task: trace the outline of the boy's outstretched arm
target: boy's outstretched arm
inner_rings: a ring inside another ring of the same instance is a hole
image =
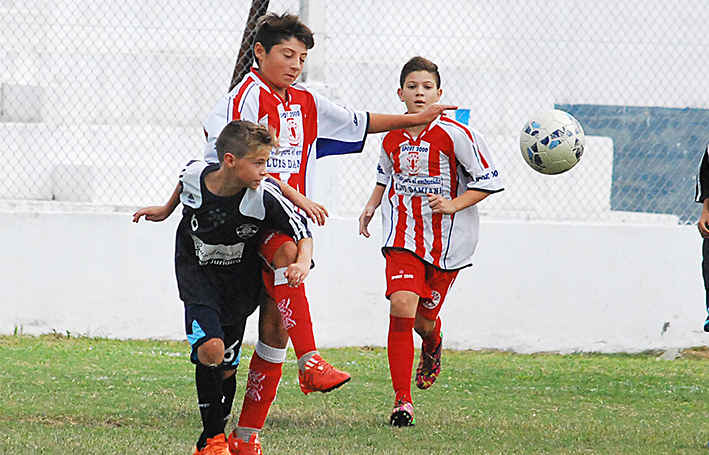
[[[133,216],[133,222],[138,223],[140,218],[144,216],[147,221],[159,222],[168,218],[179,204],[180,202],[180,195],[182,187],[182,183],[179,183],[166,204],[162,206],[152,206],[139,209]]]
[[[289,200],[297,207],[303,210],[308,218],[309,218],[319,226],[323,226],[329,214],[327,210],[324,206],[309,199],[286,183],[274,178],[277,181],[284,196]]]
[[[426,125],[432,122],[446,110],[458,109],[456,105],[450,105],[434,104],[429,106],[424,110],[416,114],[389,114],[369,113],[369,124],[367,133],[379,133],[403,128],[407,128],[420,125]]]
[[[288,285],[291,287],[298,287],[305,279],[308,275],[310,270],[313,251],[313,240],[309,237],[300,239],[297,243],[298,251],[296,261],[289,265],[285,272],[285,276],[288,280]]]
[[[364,209],[359,218],[359,234],[369,238],[370,234],[368,230],[368,226],[376,210],[380,205],[386,188],[383,185],[377,184],[374,189]]]
[[[429,205],[433,211],[433,213],[446,214],[450,215],[478,203],[491,194],[477,190],[467,190],[465,193],[451,200],[449,200],[440,195],[435,195],[429,194],[428,197]]]

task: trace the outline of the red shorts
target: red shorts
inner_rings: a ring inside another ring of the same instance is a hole
[[[264,233],[264,239],[260,248],[260,254],[265,262],[263,269],[263,279],[266,290],[269,296],[274,297],[274,272],[271,264],[273,261],[273,257],[280,246],[289,241],[293,242],[295,240],[285,233],[278,231],[271,230]]]
[[[393,293],[399,291],[410,291],[420,296],[417,312],[429,320],[435,320],[439,314],[441,306],[459,271],[444,271],[424,262],[414,254],[406,250],[386,248],[384,252],[386,261],[386,269],[385,269],[387,284],[386,297],[390,298]]]

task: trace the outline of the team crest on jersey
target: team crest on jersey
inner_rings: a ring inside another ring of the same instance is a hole
[[[291,147],[294,147],[302,145],[303,137],[303,117],[299,105],[291,105],[290,110],[286,111],[283,106],[279,105],[278,109],[279,111],[281,135],[281,147],[287,144]]]
[[[299,127],[301,125],[295,120],[291,118],[287,120],[287,130],[288,140],[290,145],[294,146],[299,145],[302,139],[302,131]]]
[[[424,143],[420,145],[407,145],[401,147],[401,155],[403,156],[408,169],[408,174],[418,174],[421,170],[421,163],[422,155],[427,155],[429,150],[428,144]]]
[[[433,309],[437,307],[440,303],[441,297],[440,293],[434,290],[432,290],[431,294],[431,299],[427,299],[423,300],[422,304],[425,308],[429,309]]]
[[[255,224],[247,223],[249,224],[244,224],[236,228],[236,233],[240,238],[245,239],[251,237],[258,232],[258,228]]]
[[[408,153],[407,158],[408,165],[410,173],[414,174],[420,172],[420,156],[417,151],[413,151]]]

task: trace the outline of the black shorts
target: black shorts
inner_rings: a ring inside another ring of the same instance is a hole
[[[203,266],[187,261],[176,261],[176,273],[180,298],[184,303],[185,307],[196,305],[210,307],[218,313],[222,325],[237,325],[251,315],[259,305],[265,293],[260,262],[242,270],[227,267]]]
[[[218,338],[224,341],[225,351],[224,359],[220,367],[224,369],[236,369],[239,365],[241,354],[241,349],[246,323],[246,316],[233,324],[223,325],[219,314],[215,309],[202,305],[185,305],[185,322],[187,338],[192,348],[190,358],[193,363],[198,363],[197,356],[197,349],[209,339]]]

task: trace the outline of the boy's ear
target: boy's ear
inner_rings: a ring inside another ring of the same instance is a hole
[[[403,93],[403,89],[402,88],[398,88],[397,91],[397,93],[399,97],[400,101],[404,101],[402,97]]]
[[[254,56],[257,62],[258,62],[266,55],[266,51],[264,47],[260,42],[256,42],[254,45],[253,50]]]
[[[440,89],[437,89],[437,97],[436,102],[438,102],[441,98],[443,92],[442,88],[438,88]]]
[[[227,166],[233,166],[235,162],[236,158],[235,157],[232,153],[226,152],[223,156],[223,164]]]

